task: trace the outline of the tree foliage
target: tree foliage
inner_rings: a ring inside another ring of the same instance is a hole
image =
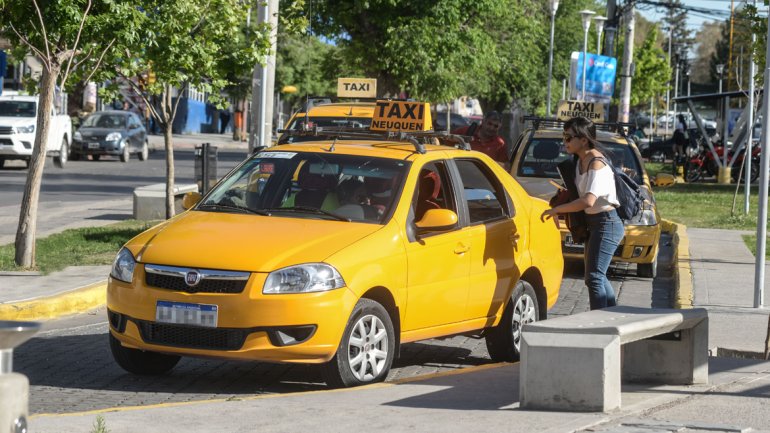
[[[294,34],[281,30],[278,35],[275,84],[277,92],[285,86],[294,86],[298,89],[296,93],[283,95],[283,99],[292,107],[306,96],[322,96],[336,93],[336,78],[348,75],[357,75],[351,71],[343,71],[339,62],[339,50],[336,46],[323,42],[314,36],[301,34]]]
[[[635,74],[632,81],[631,102],[631,106],[647,106],[651,98],[655,98],[666,90],[668,77],[671,75],[671,69],[668,65],[665,53],[659,46],[657,27],[652,27],[641,46],[634,53],[634,62],[636,66]]]

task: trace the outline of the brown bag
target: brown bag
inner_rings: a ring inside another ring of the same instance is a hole
[[[584,211],[566,214],[565,217],[566,223],[569,230],[575,243],[582,243],[586,241],[588,237],[588,229]],[[568,189],[558,189],[555,195],[550,198],[549,203],[552,208],[570,202],[576,198]]]

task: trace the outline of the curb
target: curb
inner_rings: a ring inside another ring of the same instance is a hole
[[[104,280],[60,294],[12,304],[0,304],[0,320],[28,320],[32,321],[53,319],[63,316],[80,313],[104,305],[106,301],[106,290],[107,282]]]
[[[692,274],[690,266],[689,241],[686,230],[686,226],[675,223],[669,220],[663,219],[661,223],[663,231],[671,234],[675,254],[673,254],[673,267],[674,289],[672,300],[672,307],[678,309],[689,309],[693,308],[693,293]]]

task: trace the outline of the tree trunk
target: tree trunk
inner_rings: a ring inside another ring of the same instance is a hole
[[[15,241],[15,265],[25,268],[31,268],[35,266],[35,243],[37,216],[39,196],[46,156],[46,151],[51,120],[51,113],[56,82],[60,69],[59,64],[53,64],[51,70],[43,68],[40,85],[39,104],[37,108],[37,115],[36,134],[25,186]]]
[[[165,93],[163,96],[163,105],[162,109],[164,118],[164,139],[166,154],[166,168],[167,172],[166,185],[166,218],[172,218],[175,214],[175,200],[174,191],[175,187],[174,180],[175,175],[174,170],[174,159],[172,137],[173,119],[172,115],[173,111],[171,97],[170,86],[166,86]]]

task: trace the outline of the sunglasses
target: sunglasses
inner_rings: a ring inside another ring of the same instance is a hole
[[[563,140],[564,142],[568,142],[575,138],[579,138],[577,136],[565,133],[563,135]]]

